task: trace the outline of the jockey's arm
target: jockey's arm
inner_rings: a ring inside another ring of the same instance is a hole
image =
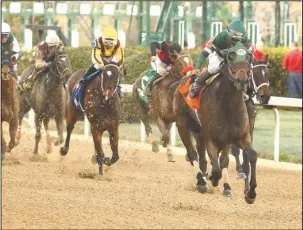
[[[94,39],[96,40],[92,43],[93,50],[92,48],[92,63],[93,63],[95,68],[98,69],[102,69],[104,66],[104,64],[101,58],[101,46],[98,39]]]
[[[12,54],[11,59],[14,65],[15,63],[16,65],[16,62],[18,59],[20,52],[20,47],[18,42],[14,36],[13,38],[13,42],[12,40],[11,46]]]
[[[124,62],[124,51],[121,47],[119,48],[118,48],[115,55],[116,55],[116,59],[119,67],[123,66]]]
[[[42,70],[46,67],[47,67],[47,63],[43,58],[42,51],[41,51],[38,49],[37,48],[35,55],[35,68],[37,71],[41,71]]]
[[[206,59],[207,59],[211,52],[210,52],[205,48],[200,54],[197,61],[195,68],[198,69],[202,68],[202,66],[204,63]]]

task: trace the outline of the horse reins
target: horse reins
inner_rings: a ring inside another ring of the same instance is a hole
[[[267,82],[265,82],[261,84],[258,86],[257,87],[254,79],[254,75],[252,73],[252,80],[254,88],[255,93],[257,93],[258,90],[263,86],[269,86],[269,81]],[[257,67],[266,67],[267,69],[267,65],[265,64],[259,64],[252,67],[252,69],[253,69]]]

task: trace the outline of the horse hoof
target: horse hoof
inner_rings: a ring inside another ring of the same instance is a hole
[[[99,165],[99,175],[102,176],[103,174],[103,166],[101,165]]]
[[[208,188],[207,185],[201,185],[197,184],[196,187],[197,191],[201,193],[207,193],[208,192]]]
[[[227,190],[223,190],[223,196],[230,197],[232,196],[232,191],[229,189],[225,189]]]
[[[64,142],[64,140],[56,140],[54,144],[56,146],[58,146]]]
[[[53,151],[52,150],[51,148],[47,148],[47,149],[46,153],[49,154]]]
[[[253,204],[254,203],[256,198],[256,194],[255,193],[251,194],[249,193],[251,192],[247,192],[245,196],[245,200],[247,204]]]
[[[95,165],[96,163],[97,165],[97,161],[95,155],[93,155],[91,159],[91,163]]]
[[[119,156],[114,156],[113,158],[112,156],[111,163],[112,164],[116,163],[119,159]]]
[[[160,151],[159,148],[159,146],[155,143],[153,143],[152,146],[152,152],[157,153]]]
[[[112,160],[108,157],[106,157],[103,159],[103,163],[108,166],[110,166],[112,164]]]
[[[245,174],[246,173],[240,172],[238,173],[237,174],[236,178],[237,180],[242,179],[246,179],[247,178]]]
[[[61,147],[60,152],[61,155],[64,156],[68,153],[68,147],[67,149],[64,145],[64,147]]]
[[[175,162],[175,161],[173,157],[172,153],[167,153],[168,161],[169,162]]]
[[[189,162],[189,158],[187,154],[186,153],[185,159],[188,163]]]

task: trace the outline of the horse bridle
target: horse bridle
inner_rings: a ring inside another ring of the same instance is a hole
[[[267,82],[265,82],[261,84],[258,86],[256,84],[254,79],[254,75],[252,73],[252,80],[255,93],[257,93],[259,89],[263,86],[269,86],[269,81]],[[267,69],[267,65],[265,64],[257,64],[259,65],[255,65],[251,68],[253,69],[257,67],[266,67]]]
[[[120,69],[120,67],[114,64],[108,64],[106,65],[105,65],[101,75],[101,86],[102,92],[104,92],[103,81],[103,75],[105,67],[109,67],[112,66],[118,69],[118,73]],[[120,77],[118,75],[118,80],[114,91],[114,95],[116,93],[117,87],[118,86],[120,81]]]
[[[179,54],[175,52],[177,56],[176,62],[177,61],[181,58],[186,57],[190,58],[190,55],[189,54],[185,54],[179,55]],[[174,75],[179,79],[183,78],[181,77],[183,76],[179,75],[178,76],[172,73],[171,68],[169,72],[173,77]]]

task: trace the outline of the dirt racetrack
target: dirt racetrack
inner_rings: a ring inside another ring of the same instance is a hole
[[[91,164],[90,159],[93,152],[93,146],[92,141],[71,140],[71,148],[69,153],[64,159],[60,159],[59,147],[53,147],[53,152],[47,156],[46,163],[41,157],[37,162],[31,157],[34,146],[34,134],[23,134],[20,145],[16,147],[2,164],[2,228],[51,229],[67,228],[78,229],[150,228],[181,229],[200,228],[265,229],[290,228],[297,229],[302,228],[302,170],[277,169],[265,166],[261,164],[257,165],[257,198],[255,204],[249,205],[245,203],[243,193],[244,181],[236,181],[235,166],[233,159],[231,159],[229,174],[233,191],[233,197],[223,197],[219,190],[206,194],[201,194],[195,191],[195,173],[193,168],[185,161],[184,156],[176,155],[176,163],[167,163],[165,153],[153,153],[137,144],[120,144],[120,159],[116,164],[105,170],[103,178],[96,176],[97,166]],[[45,151],[45,141],[44,136],[41,141],[40,150],[41,156]],[[106,155],[112,154],[107,143],[104,151]],[[83,178],[84,174],[93,178]]]

